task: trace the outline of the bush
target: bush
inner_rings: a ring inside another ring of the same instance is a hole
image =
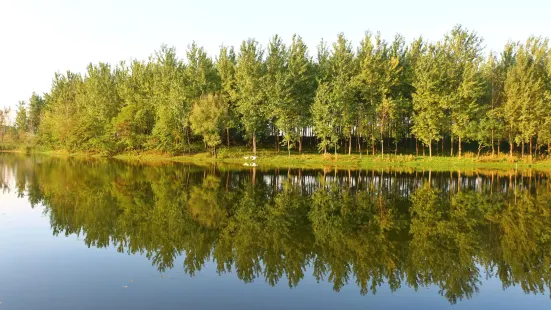
[[[222,159],[229,158],[229,149],[226,147],[222,147],[217,150],[217,154],[218,158]]]
[[[478,157],[476,156],[478,155],[472,152],[464,152],[463,157],[466,158],[470,158],[470,159]]]

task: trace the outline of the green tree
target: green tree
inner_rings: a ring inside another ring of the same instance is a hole
[[[262,81],[265,69],[262,59],[263,57],[263,52],[258,43],[254,39],[250,39],[241,43],[240,51],[237,58],[236,79],[236,106],[237,110],[241,116],[241,122],[245,130],[247,137],[251,138],[252,142],[252,151],[256,156],[257,143],[256,139],[259,132],[263,129],[266,124],[266,113],[267,111],[266,100],[262,85]]]
[[[352,148],[352,138],[357,116],[357,101],[354,96],[354,89],[352,81],[356,73],[357,69],[355,60],[355,56],[352,50],[351,44],[345,37],[343,33],[340,33],[337,38],[337,42],[334,43],[332,53],[329,59],[331,74],[329,82],[330,88],[332,93],[331,98],[334,102],[330,103],[335,106],[338,111],[339,117],[339,125],[341,133],[348,139],[348,153],[351,154]]]
[[[178,59],[174,48],[169,48],[163,45],[160,50],[156,52],[154,59],[152,80],[152,99],[156,112],[155,124],[152,134],[155,139],[152,142],[155,147],[163,151],[174,153],[184,152],[185,148],[185,143],[189,144],[189,115],[191,108],[191,101],[185,100],[196,95],[200,95],[200,87],[192,88],[193,96],[186,92],[185,86],[188,85],[198,86],[186,79],[185,72],[186,68],[182,61]]]
[[[44,145],[57,149],[74,150],[78,149],[82,142],[78,132],[79,126],[79,117],[85,108],[79,103],[78,98],[82,88],[83,80],[81,75],[68,71],[64,74],[56,73],[52,85],[52,89],[46,98],[47,108],[43,120],[40,125],[39,141]]]
[[[479,70],[481,61],[482,39],[474,32],[470,32],[459,25],[453,28],[445,37],[443,47],[446,54],[445,60],[440,69],[446,72],[446,76],[444,76],[446,87],[441,89],[443,94],[442,101],[444,107],[449,118],[453,146],[453,137],[457,137],[458,141],[458,156],[461,157],[462,153],[462,141],[470,138],[468,134],[471,122],[479,115],[478,110],[480,100],[484,94],[484,86],[482,77]]]
[[[296,142],[295,127],[298,117],[290,108],[292,107],[290,99],[290,87],[287,68],[287,63],[288,59],[287,50],[280,37],[276,34],[270,42],[267,49],[267,54],[265,62],[266,69],[263,81],[266,93],[267,107],[267,116],[270,122],[274,127],[274,133],[276,137],[276,143],[279,143],[279,131],[283,132],[284,141],[282,143],[287,145],[288,151],[290,155],[291,143]],[[279,144],[277,148],[279,151]]]
[[[412,132],[416,137],[429,147],[429,156],[432,156],[432,142],[437,140],[440,135],[440,131],[444,117],[442,105],[442,91],[445,81],[445,74],[441,67],[444,55],[440,46],[430,44],[425,54],[420,57],[415,69],[415,78],[413,84],[415,91],[413,95],[413,109],[414,113],[412,117],[413,121]]]
[[[233,47],[222,46],[217,60],[216,65],[220,79],[220,101],[224,104],[227,114],[223,116],[223,121],[226,133],[226,142],[228,148],[230,145],[230,129],[237,127],[238,121],[235,109],[236,87],[235,70],[236,72],[236,56]]]
[[[43,110],[45,106],[45,100],[39,95],[34,92],[29,100],[28,117],[28,122],[29,130],[33,135],[37,133],[39,127],[42,116]]]
[[[524,45],[519,45],[518,49],[516,53],[515,62],[507,73],[507,77],[504,86],[506,96],[505,109],[506,120],[510,128],[511,136],[517,144],[521,144],[521,153],[524,158],[525,143],[529,143],[529,150],[530,156],[532,156],[533,146],[533,139],[537,134],[537,130],[545,121],[545,114],[547,110],[546,93],[545,87],[548,79],[544,60],[547,56],[547,41],[539,38],[530,37]],[[514,142],[510,139],[510,143]]]
[[[288,82],[290,86],[289,100],[290,102],[289,113],[294,113],[297,117],[296,129],[299,143],[298,151],[302,153],[302,142],[303,130],[312,124],[310,110],[312,104],[315,96],[315,89],[316,85],[314,67],[311,59],[308,53],[308,48],[300,36],[294,34],[288,50],[288,62],[287,66],[288,74]]]
[[[0,109],[0,142],[4,144],[4,139],[8,128],[9,116],[11,112],[11,109],[9,108],[4,107],[4,109]]]
[[[118,151],[143,151],[147,146],[155,125],[156,116],[153,98],[153,64],[134,60],[129,64],[121,63],[117,71],[117,89],[123,103],[120,111],[112,121],[112,133],[116,138]]]
[[[381,143],[381,154],[384,155],[384,139],[385,133],[389,131],[398,120],[400,104],[402,99],[400,95],[395,94],[400,82],[400,76],[402,69],[400,65],[400,60],[403,56],[400,50],[400,41],[396,42],[396,47],[394,50],[388,47],[387,43],[381,39],[380,34],[375,37],[375,42],[372,42],[371,34],[367,32],[358,51],[359,73],[356,78],[362,98],[363,105],[359,105],[358,109],[363,117],[359,117],[358,123],[363,122],[374,124],[378,127],[378,139]],[[371,135],[371,141],[376,140],[374,128],[368,124],[360,124],[359,128],[362,129],[364,135]]]
[[[103,152],[109,154],[113,154],[115,146],[113,134],[110,126],[112,121],[119,113],[122,105],[122,101],[118,92],[115,75],[109,64],[103,63],[97,65],[89,64],[82,83],[75,100],[80,108],[78,112],[78,117],[75,121],[75,131],[72,138],[79,140],[73,143],[77,148],[89,151]]]
[[[500,142],[505,136],[505,125],[503,113],[504,93],[504,89],[503,89],[506,72],[507,61],[504,56],[500,61],[492,52],[488,57],[487,61],[483,68],[483,72],[487,87],[485,100],[487,107],[487,111],[484,117],[487,128],[489,131],[491,152],[493,156],[496,152],[495,148],[497,139],[497,144],[498,148],[497,153],[500,154]],[[482,134],[487,136],[489,134]]]
[[[15,122],[15,128],[17,131],[19,136],[23,135],[27,132],[28,128],[28,118],[27,105],[24,101],[20,101],[17,107]]]
[[[317,88],[315,100],[311,108],[313,127],[314,132],[319,140],[318,149],[326,154],[328,147],[334,147],[336,155],[337,151],[337,145],[339,136],[338,133],[338,127],[340,114],[334,103],[330,89],[330,86],[326,83],[322,82]]]
[[[221,143],[220,130],[223,124],[222,121],[222,117],[226,114],[224,111],[224,106],[219,96],[210,94],[204,96],[198,100],[198,102],[194,104],[190,117],[190,121],[191,129],[197,134],[202,136],[206,146],[213,149],[212,153],[216,158],[216,147]]]

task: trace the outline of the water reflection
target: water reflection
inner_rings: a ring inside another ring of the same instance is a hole
[[[499,277],[504,289],[517,284],[527,293],[545,293],[551,285],[551,184],[548,175],[538,172],[406,172],[382,170],[358,171],[323,171],[292,169],[264,171],[258,169],[237,171],[218,167],[200,167],[178,164],[141,165],[110,161],[0,155],[0,182],[4,190],[12,190],[28,198],[32,205],[43,204],[49,217],[54,235],[78,234],[89,248],[114,246],[122,253],[144,253],[160,271],[177,267],[194,276],[209,260],[216,264],[218,273],[234,273],[246,283],[260,278],[273,285],[286,278],[290,287],[298,286],[308,269],[318,281],[330,281],[335,291],[355,282],[361,294],[374,293],[385,282],[394,291],[404,286],[419,288],[433,286],[452,304],[474,295],[487,277]],[[173,266],[179,256],[185,257],[183,266]],[[8,188],[9,180],[15,180],[15,188]]]

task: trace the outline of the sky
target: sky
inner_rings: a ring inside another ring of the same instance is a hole
[[[42,93],[49,91],[54,73],[67,71],[84,72],[88,63],[107,62],[114,64],[122,60],[145,59],[163,44],[175,47],[180,57],[184,57],[186,49],[191,42],[196,41],[212,56],[216,55],[221,44],[238,46],[245,38],[256,38],[264,47],[272,35],[277,33],[288,43],[294,33],[301,35],[310,48],[310,54],[315,55],[316,46],[322,38],[331,43],[341,31],[356,47],[367,30],[374,32],[380,31],[384,39],[391,40],[397,32],[402,34],[408,42],[419,36],[431,41],[437,41],[457,23],[483,36],[487,53],[491,50],[499,52],[507,41],[523,41],[530,35],[551,37],[551,1],[545,0],[470,0],[456,1],[434,0],[355,1],[349,0],[328,1],[322,0],[281,0],[275,1],[247,0],[221,1],[207,0],[188,1],[164,0],[89,0],[0,0],[0,107],[15,107],[20,100],[27,100],[33,92]]]

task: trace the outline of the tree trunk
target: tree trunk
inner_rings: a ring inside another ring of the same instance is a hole
[[[299,140],[299,153],[302,153],[302,144],[303,140],[301,139],[303,139],[302,135],[300,135]]]
[[[429,145],[429,157],[432,157],[432,143],[429,143],[428,147]]]
[[[422,147],[423,158],[424,156],[425,158],[425,145],[423,142]]]
[[[511,137],[511,133],[509,130],[509,137],[510,151],[509,149],[510,153],[510,157],[512,158],[513,156],[513,142]]]
[[[492,155],[493,157],[495,152],[494,145],[494,130],[492,127],[491,136],[492,151]]]
[[[498,139],[497,150],[497,154],[499,157],[500,153],[500,147],[501,141],[502,140]]]
[[[188,151],[191,152],[191,146],[190,139],[191,141],[190,132],[191,131],[189,126],[186,126],[186,131],[185,129],[187,138]]]
[[[551,141],[548,140],[548,150],[547,148],[548,157],[551,157]]]
[[[226,192],[230,191],[229,190],[229,173],[230,175],[229,169],[226,173]]]
[[[451,145],[450,148],[450,156],[453,157],[454,155],[454,146],[453,133],[451,133],[450,136]]]
[[[327,147],[328,146],[324,145],[324,154],[327,154]]]
[[[418,141],[417,137],[416,139],[415,137],[415,142],[416,156],[419,156]]]
[[[360,158],[362,158],[361,142],[361,136],[358,136],[358,147]]]
[[[230,129],[228,128],[226,128],[226,132],[227,144],[228,149],[230,146]]]
[[[532,153],[533,145],[532,141],[533,141],[532,137],[530,137],[529,144],[529,154],[532,159]]]
[[[381,139],[381,157],[384,157],[384,139]]]
[[[458,157],[461,158],[462,154],[461,138],[462,137],[458,136]]]
[[[253,153],[256,157],[256,133],[253,133],[252,138]]]
[[[276,136],[275,134],[276,142],[276,148],[278,154],[280,151],[279,135],[276,129]]]
[[[288,156],[290,159],[290,142],[288,139],[287,144],[288,152]]]
[[[351,155],[352,147],[352,133],[349,138],[349,145],[348,154]]]
[[[441,152],[442,156],[445,156],[445,139],[444,132],[442,129],[442,154]]]
[[[521,157],[523,160],[524,156],[524,141],[522,141],[521,144]]]

